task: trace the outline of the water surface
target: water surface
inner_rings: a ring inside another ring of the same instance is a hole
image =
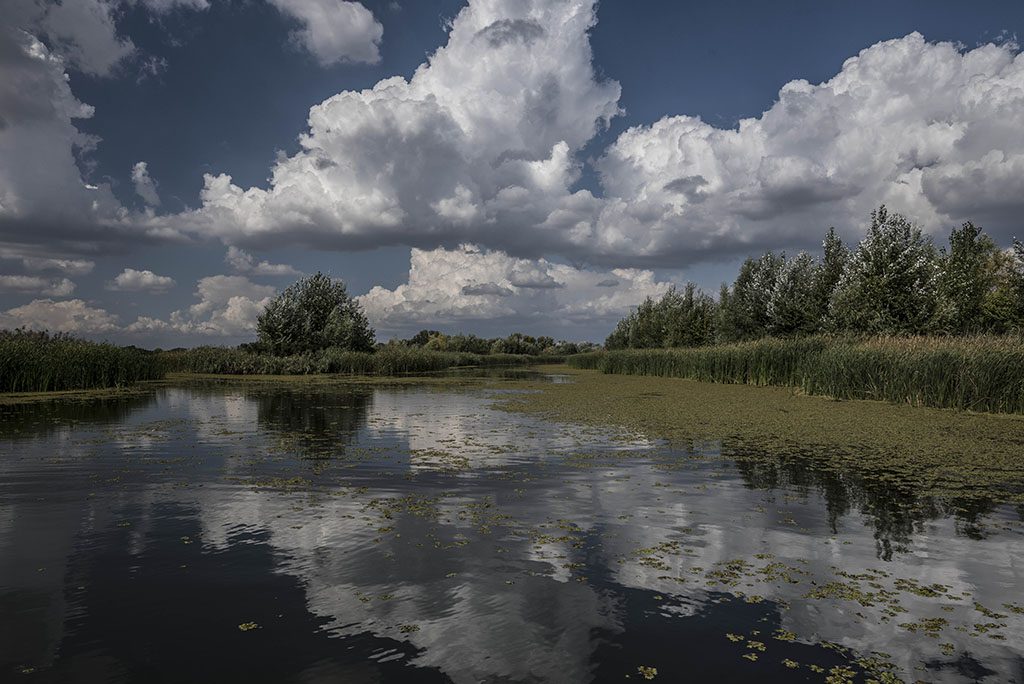
[[[620,431],[560,424],[494,407],[506,391],[470,386],[379,386],[230,382],[187,383],[135,397],[0,407],[0,680],[66,682],[331,682],[396,681],[512,682],[659,681],[861,681],[897,675],[901,680],[1024,682],[1024,529],[1021,510],[986,500],[937,500],[792,462],[740,464],[719,458],[719,443],[696,443],[686,450]]]

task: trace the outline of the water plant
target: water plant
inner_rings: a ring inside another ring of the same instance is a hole
[[[853,338],[818,336],[786,339],[767,338],[750,342],[694,348],[617,350],[576,355],[567,360],[571,367],[600,370],[606,373],[677,377],[710,382],[797,387],[805,393],[843,399],[872,399],[932,407],[1004,413],[1024,413],[1024,344],[1019,338],[1002,336],[979,336],[958,338],[902,337]]]
[[[120,347],[112,344],[91,342],[60,333],[54,334],[19,329],[11,331],[0,331],[0,392],[36,392],[123,387],[138,381],[163,378],[164,368],[155,353],[133,347]]]

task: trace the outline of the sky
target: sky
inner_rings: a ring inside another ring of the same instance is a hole
[[[632,307],[688,280],[711,292],[732,279],[742,259],[768,249],[815,252],[830,225],[851,245],[862,237],[870,210],[882,203],[912,218],[941,245],[952,227],[972,219],[1003,245],[1024,234],[1024,62],[1017,40],[1024,31],[1024,3],[920,1],[679,3],[666,0],[69,0],[0,0],[0,329],[24,326],[149,347],[235,344],[253,339],[256,319],[268,299],[303,275],[321,271],[344,280],[383,340],[428,328],[493,336],[517,331],[599,342]]]

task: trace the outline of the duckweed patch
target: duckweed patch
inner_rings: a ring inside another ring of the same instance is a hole
[[[571,376],[571,384],[516,383],[519,387],[533,391],[501,396],[497,405],[505,410],[539,414],[560,421],[619,427],[635,439],[639,434],[662,439],[700,459],[718,456],[754,463],[783,464],[796,461],[815,469],[852,472],[871,483],[908,493],[949,498],[977,497],[1024,504],[1024,416],[987,414],[865,401],[836,401],[800,394],[788,388],[714,384],[676,378],[618,375],[559,367],[558,372]]]

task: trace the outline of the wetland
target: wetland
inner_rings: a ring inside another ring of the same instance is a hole
[[[551,365],[530,371],[467,371],[426,378],[371,379],[174,377],[124,393],[96,393],[0,404],[0,679],[43,682],[612,681],[1024,681],[1024,418],[804,396],[791,389],[698,383],[680,379],[608,375]]]

